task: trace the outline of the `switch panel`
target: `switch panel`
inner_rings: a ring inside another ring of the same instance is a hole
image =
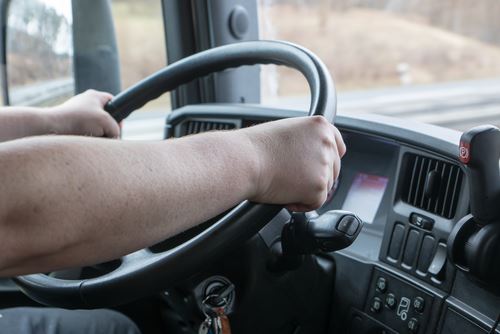
[[[403,281],[398,278],[379,269],[375,268],[373,277],[365,307],[365,312],[370,316],[399,333],[424,333],[430,316],[430,312],[433,302],[433,296]]]

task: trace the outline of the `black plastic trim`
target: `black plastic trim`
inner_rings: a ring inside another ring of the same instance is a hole
[[[7,40],[7,28],[6,30],[8,7],[11,0],[0,0],[0,48],[1,84],[3,100],[4,105],[10,105],[9,99],[8,88],[7,60],[6,58],[7,52],[6,42]]]
[[[457,131],[426,124],[412,123],[399,119],[376,115],[340,115],[336,116],[335,125],[344,130],[378,136],[421,148],[444,156],[458,163],[458,145],[461,133]],[[261,106],[230,104],[206,104],[202,105],[191,105],[176,110],[168,116],[167,123],[169,127],[179,123],[181,119],[202,117],[203,118],[226,118],[272,120],[287,117],[295,117],[306,116],[305,112],[294,110],[269,108]]]

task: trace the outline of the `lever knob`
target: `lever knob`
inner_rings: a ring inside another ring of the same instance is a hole
[[[470,198],[471,212],[476,221],[484,225],[500,219],[500,206],[498,202],[500,190],[500,174],[499,169],[500,147],[500,129],[494,126],[488,125],[482,125],[474,128],[464,133],[460,140],[459,158],[465,167],[466,172],[470,187]]]
[[[338,210],[331,210],[315,218],[309,220],[307,227],[307,235],[314,250],[320,250],[324,252],[333,252],[350,246],[354,241],[362,229],[363,223],[357,216],[350,212]]]
[[[338,210],[333,210],[322,214],[322,215],[312,218],[303,213],[293,213],[290,222],[284,225],[281,236],[281,241],[279,249],[275,249],[275,255],[268,268],[274,272],[283,272],[297,269],[301,264],[305,256],[321,252],[332,252],[343,249],[351,245],[355,240],[361,231],[363,223],[357,216],[350,212]]]

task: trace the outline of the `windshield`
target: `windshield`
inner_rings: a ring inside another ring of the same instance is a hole
[[[464,130],[478,124],[491,123],[500,126],[500,19],[500,1],[495,0],[311,0],[260,0],[260,33],[262,39],[281,39],[301,44],[314,52],[323,60],[334,77],[339,94],[339,114],[373,113],[431,123],[460,130]],[[262,98],[265,103],[305,109],[309,101],[307,84],[297,72],[279,67],[265,66],[262,72]]]

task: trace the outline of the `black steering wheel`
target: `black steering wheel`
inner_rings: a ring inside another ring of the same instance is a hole
[[[154,253],[148,248],[124,256],[115,270],[101,276],[89,279],[71,280],[61,279],[42,274],[21,276],[14,279],[23,292],[36,301],[49,305],[70,308],[83,308],[108,307],[124,303],[161,290],[191,275],[204,263],[219,256],[222,252],[241,243],[254,235],[283,208],[275,205],[258,204],[244,201],[230,211],[220,219],[197,235],[175,247],[164,252]],[[220,71],[245,65],[266,64],[284,65],[299,70],[305,77],[310,87],[311,99],[309,115],[322,115],[333,123],[336,112],[336,96],[333,82],[324,64],[311,52],[297,45],[280,41],[252,41],[218,47],[192,55],[168,66],[119,94],[107,104],[106,109],[117,121],[121,121],[133,111],[163,94],[195,79]]]

